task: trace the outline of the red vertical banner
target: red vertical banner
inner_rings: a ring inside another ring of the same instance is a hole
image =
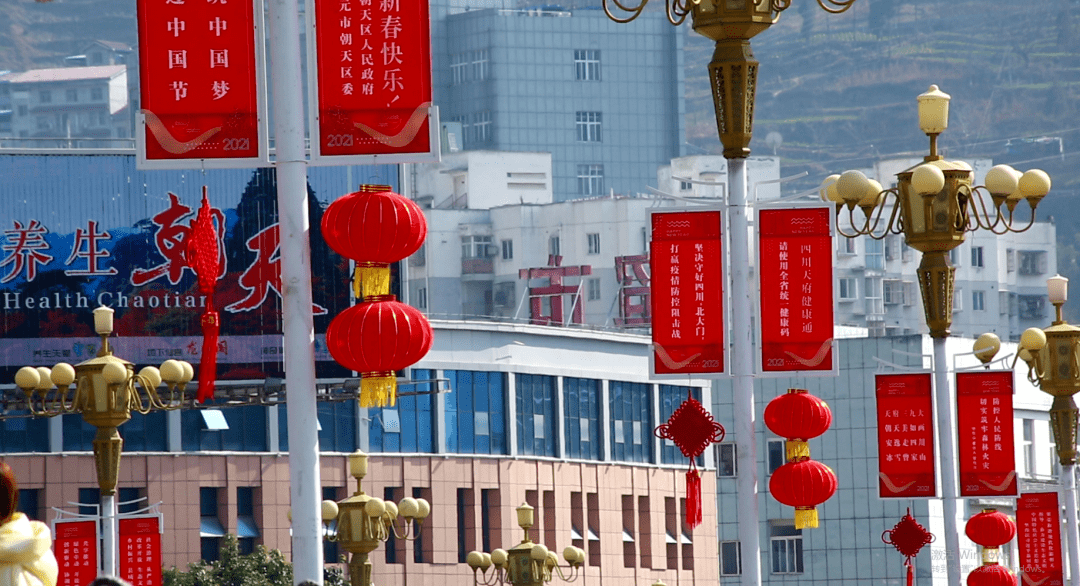
[[[1060,527],[1061,515],[1056,491],[1045,493],[1029,493],[1021,495],[1017,502],[1017,535],[1023,586],[1063,586],[1062,549]]]
[[[886,498],[932,497],[936,495],[936,473],[934,451],[932,388],[932,373],[905,373],[901,374],[879,374],[875,376],[877,409],[879,475],[879,497]]]
[[[757,218],[761,345],[759,372],[834,371],[833,324],[833,273],[832,210],[827,206],[776,209],[759,209]]]
[[[652,326],[653,344],[653,374],[722,373],[724,368],[723,267],[721,252],[722,216],[719,210],[655,212],[651,215],[652,237],[650,245]]]
[[[315,135],[312,141],[317,150],[316,156],[417,154],[429,154],[437,147],[431,139],[431,63],[428,0],[313,0],[315,36],[315,63],[308,66],[316,79],[315,99],[316,107]]]
[[[958,452],[961,497],[988,496],[1014,496],[1018,494],[1015,463],[1013,428],[1013,371],[974,371],[956,373],[957,398]]]
[[[140,71],[141,110],[145,118],[145,128],[140,129],[140,162],[216,159],[260,159],[264,157],[264,142],[260,129],[265,127],[260,111],[262,88],[257,48],[260,44],[255,10],[261,3],[218,0],[137,0]]]
[[[98,576],[98,526],[96,520],[55,520],[53,524],[53,549],[59,568],[57,586],[86,586]]]
[[[119,519],[118,524],[119,536],[120,576],[134,586],[157,586],[162,583],[161,560],[161,538],[159,518],[155,515]]]

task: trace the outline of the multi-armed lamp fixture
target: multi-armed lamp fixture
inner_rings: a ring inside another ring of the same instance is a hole
[[[113,328],[113,309],[100,306],[93,311],[95,330],[101,338],[101,346],[96,357],[73,366],[66,363],[59,363],[52,367],[22,367],[16,374],[14,383],[27,394],[29,408],[33,415],[50,417],[62,414],[80,413],[87,422],[97,428],[93,446],[100,490],[103,495],[115,494],[123,443],[117,427],[130,420],[132,410],[146,414],[156,409],[169,410],[180,408],[183,402],[185,385],[193,378],[193,366],[185,361],[167,360],[160,367],[148,366],[136,373],[132,363],[113,355],[108,340]],[[167,386],[167,395],[159,394],[158,390],[163,381]]]
[[[768,28],[778,20],[780,13],[791,5],[791,0],[664,0],[668,19],[674,25],[681,25],[688,15],[692,15],[693,30],[715,42],[715,50],[709,68],[717,125],[726,158],[744,158],[749,157],[757,76],[759,63],[751,52],[750,39]],[[638,0],[636,6],[616,0],[603,0],[603,8],[610,19],[622,23],[633,21],[642,13],[649,0]],[[831,13],[845,12],[856,0],[816,0],[822,8]],[[609,3],[615,5],[615,13]]]
[[[419,537],[423,521],[431,512],[430,504],[423,498],[406,497],[398,504],[365,494],[362,488],[362,479],[366,476],[368,468],[368,455],[358,450],[350,456],[350,474],[357,480],[357,489],[355,493],[339,502],[322,501],[322,516],[325,523],[336,519],[336,531],[327,531],[327,539],[334,541],[351,554],[349,564],[351,586],[372,586],[372,565],[367,556],[392,535],[399,539],[413,541]],[[395,521],[400,517],[404,519],[404,527],[399,529]]]
[[[524,531],[524,538],[521,543],[507,550],[496,549],[490,553],[475,551],[470,552],[467,557],[467,562],[474,571],[474,580],[476,584],[484,586],[502,585],[509,583],[515,586],[541,586],[552,581],[554,575],[567,582],[573,581],[577,578],[579,570],[584,562],[585,554],[582,549],[572,546],[566,547],[563,551],[563,556],[570,567],[569,573],[564,573],[563,568],[559,566],[556,554],[543,545],[532,542],[529,535],[529,530],[534,524],[534,508],[527,504],[523,504],[516,509],[519,525]],[[489,575],[487,570],[493,566],[495,570]]]
[[[941,338],[948,337],[951,320],[955,270],[949,261],[949,251],[963,243],[968,233],[982,228],[997,234],[1025,231],[1033,225],[1036,205],[1050,191],[1051,181],[1046,173],[1036,169],[1021,173],[1006,165],[995,166],[987,172],[984,186],[973,186],[973,171],[964,161],[947,161],[937,152],[937,136],[947,128],[950,96],[931,85],[930,90],[918,97],[919,126],[930,138],[930,151],[921,165],[897,174],[897,188],[886,189],[857,170],[827,177],[821,188],[822,199],[836,203],[838,216],[846,206],[851,233],[838,226],[839,233],[847,237],[866,235],[876,239],[883,239],[889,234],[904,234],[906,243],[922,253],[922,260],[917,272],[930,336]],[[1014,223],[1014,211],[1021,200],[1026,200],[1030,208],[1030,219]],[[862,211],[862,222],[857,218],[856,207]],[[882,216],[892,208],[887,220]]]
[[[1063,317],[1062,308],[1067,299],[1068,279],[1058,274],[1047,280],[1049,299],[1055,308],[1056,316],[1051,326],[1044,329],[1030,328],[1023,332],[1017,357],[1025,361],[1028,367],[1028,381],[1053,397],[1050,416],[1059,462],[1064,466],[1076,465],[1077,459],[1077,447],[1078,409],[1073,397],[1080,389],[1080,328],[1067,323]]]

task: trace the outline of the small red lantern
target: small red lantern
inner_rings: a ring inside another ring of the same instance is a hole
[[[1016,533],[1016,526],[1014,521],[1007,515],[994,509],[986,509],[971,517],[966,524],[965,532],[969,539],[983,547],[982,558],[983,566],[977,569],[998,565],[999,551],[1000,546],[1012,540]],[[998,586],[1003,583],[998,581],[1001,576],[988,570],[974,578],[977,582],[972,582],[975,571],[967,577],[969,586]],[[1016,578],[1007,569],[1003,568],[1011,577],[1011,583],[1015,586]]]
[[[393,295],[387,295],[350,307],[334,318],[327,330],[326,339],[328,351],[338,363],[361,374],[360,407],[382,406],[395,403],[396,383],[395,371],[403,369],[419,361],[430,349],[433,339],[432,327],[420,311],[408,305],[398,302]]]
[[[1009,569],[996,563],[979,566],[967,576],[967,586],[1017,586],[1017,578]]]
[[[787,439],[786,445],[788,461],[810,456],[807,440],[821,435],[830,427],[832,420],[832,413],[825,401],[811,394],[806,389],[789,389],[787,393],[776,397],[767,406],[763,415],[766,426],[774,433]]]
[[[795,507],[795,525],[797,529],[818,527],[818,518],[816,507],[832,497],[838,486],[838,481],[834,472],[824,464],[808,458],[789,462],[778,468],[770,477],[769,486],[770,492],[776,500],[785,505]]]
[[[415,253],[424,242],[427,231],[427,223],[421,208],[408,198],[392,192],[387,185],[362,185],[360,191],[342,196],[329,205],[322,218],[322,235],[329,246],[337,253],[356,262],[357,298],[389,294],[389,264],[399,261]]]

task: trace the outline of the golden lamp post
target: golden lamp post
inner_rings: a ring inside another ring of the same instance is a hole
[[[947,160],[937,152],[937,138],[948,126],[950,96],[933,85],[918,97],[919,128],[930,138],[929,153],[919,165],[897,174],[897,187],[886,189],[857,170],[827,177],[821,188],[821,199],[835,202],[838,217],[846,215],[848,231],[838,222],[838,232],[845,237],[864,235],[879,240],[890,234],[903,234],[907,244],[923,253],[917,272],[927,325],[934,342],[934,389],[937,406],[937,431],[941,462],[946,551],[959,552],[959,534],[957,526],[957,486],[955,466],[955,403],[950,391],[945,346],[952,320],[955,270],[949,259],[949,252],[965,241],[968,233],[981,229],[997,234],[1026,231],[1034,224],[1036,206],[1050,190],[1051,180],[1041,169],[1021,173],[1006,165],[995,166],[987,172],[984,186],[973,186],[973,171],[966,162]],[[952,555],[946,560],[947,578],[949,584],[960,584],[959,555]],[[1028,221],[1016,218],[1015,211],[1022,200],[1028,202]]]
[[[362,488],[362,480],[368,473],[368,454],[358,451],[349,456],[350,473],[357,481],[356,493],[338,502],[323,501],[321,514],[325,523],[337,519],[336,531],[327,531],[327,539],[338,543],[346,551],[350,553],[349,570],[351,586],[372,586],[372,565],[368,558],[370,553],[376,549],[392,535],[399,539],[414,541],[419,537],[423,521],[430,514],[431,506],[425,499],[408,497],[402,499],[398,504],[365,494]],[[399,516],[404,518],[405,526],[401,531],[395,523]]]
[[[467,563],[474,571],[474,583],[484,586],[502,585],[509,583],[515,586],[543,586],[551,581],[556,574],[562,581],[571,582],[577,578],[585,557],[583,549],[568,545],[563,551],[563,556],[570,567],[569,573],[565,573],[558,563],[557,555],[542,544],[533,543],[529,535],[529,530],[534,524],[534,508],[527,504],[523,504],[516,509],[519,526],[525,531],[522,542],[508,550],[496,549],[490,553],[475,551],[470,552],[467,557]],[[489,575],[488,571],[493,565],[495,570]]]
[[[167,360],[160,367],[148,366],[136,373],[133,364],[114,355],[108,341],[113,329],[113,309],[100,306],[93,311],[95,331],[101,338],[101,346],[96,357],[73,366],[66,363],[59,363],[52,367],[23,367],[16,373],[15,384],[27,394],[28,407],[33,415],[49,417],[77,413],[97,429],[93,447],[98,482],[102,497],[103,543],[103,569],[106,574],[117,575],[116,511],[115,494],[123,443],[117,427],[130,420],[132,410],[145,414],[157,409],[170,410],[180,408],[183,402],[185,385],[193,378],[193,367],[185,361]],[[160,395],[158,390],[163,381],[167,386],[167,395]]]

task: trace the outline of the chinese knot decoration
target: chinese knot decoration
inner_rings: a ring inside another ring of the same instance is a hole
[[[191,226],[190,235],[186,241],[185,257],[188,264],[196,274],[200,292],[206,297],[206,309],[201,318],[203,342],[200,360],[197,400],[203,402],[213,397],[216,377],[216,367],[220,326],[220,317],[213,304],[213,296],[219,276],[221,250],[219,244],[218,230],[214,227],[213,212],[208,200],[207,190],[204,185],[201,205]]]
[[[906,586],[912,586],[914,573],[913,559],[923,547],[934,541],[934,536],[915,520],[911,514],[909,508],[904,516],[891,530],[884,531],[882,535],[882,542],[892,545],[905,557],[904,565],[907,569]]]
[[[426,237],[427,223],[419,206],[407,198],[391,192],[389,186],[365,185],[357,192],[348,194],[333,202],[322,216],[322,234],[327,243],[338,254],[355,261],[353,290],[360,303],[347,309],[334,318],[327,330],[326,341],[328,350],[337,363],[361,374],[360,403],[362,407],[379,407],[396,404],[396,372],[418,362],[430,349],[433,339],[432,328],[423,314],[416,309],[400,302],[390,292],[390,264],[404,259],[418,250]]]
[[[965,531],[969,539],[983,547],[982,565],[971,572],[967,578],[967,586],[1016,586],[1018,578],[1007,568],[999,564],[999,547],[1012,540],[1016,533],[1016,526],[1014,521],[1004,513],[991,509],[985,509],[968,520]]]
[[[764,418],[767,427],[774,433],[787,439],[786,446],[787,462],[776,470],[770,478],[769,489],[774,498],[781,503],[795,508],[795,527],[799,529],[819,527],[816,507],[830,498],[836,491],[838,482],[834,472],[826,465],[811,459],[807,441],[824,433],[831,426],[832,416],[831,411],[825,402],[802,389],[789,389],[787,393],[772,400],[765,409]]]
[[[654,430],[655,435],[663,439],[671,440],[689,460],[690,468],[686,475],[686,490],[687,494],[685,516],[688,526],[692,529],[702,522],[702,509],[701,478],[695,462],[696,458],[700,456],[711,443],[721,442],[725,435],[725,430],[705,409],[702,404],[688,393],[687,399],[675,410],[666,423],[659,426]]]

